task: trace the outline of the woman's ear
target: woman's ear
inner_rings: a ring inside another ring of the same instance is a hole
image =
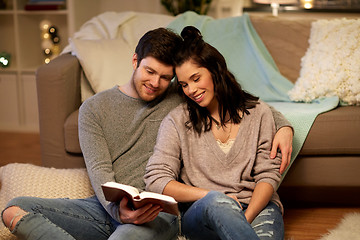
[[[134,71],[137,67],[138,61],[137,55],[138,54],[134,53],[132,59],[132,63]]]

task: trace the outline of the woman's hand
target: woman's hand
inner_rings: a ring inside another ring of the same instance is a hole
[[[255,218],[266,206],[270,200],[273,194],[274,190],[272,186],[268,183],[264,182],[261,182],[256,184],[254,191],[249,204],[248,207],[245,212],[245,216],[248,222],[251,223]]]
[[[238,204],[243,211],[243,209],[241,203],[239,202],[236,196],[232,195],[226,194],[227,196],[235,200]]]
[[[135,210],[131,209],[128,205],[128,200],[126,197],[122,197],[124,198],[120,201],[119,208],[119,213],[120,219],[122,223],[129,223],[137,225],[140,225],[154,220],[162,210],[160,206],[156,205],[148,204],[142,207]]]

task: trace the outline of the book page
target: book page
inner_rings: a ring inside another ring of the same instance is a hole
[[[151,192],[147,192],[145,191],[140,193],[140,197],[141,199],[150,198],[158,199],[169,202],[170,203],[177,203],[173,197],[165,195],[155,193]]]

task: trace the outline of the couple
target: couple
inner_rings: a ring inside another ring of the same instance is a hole
[[[198,30],[189,26],[183,30],[182,37],[164,28],[149,31],[141,38],[135,50],[132,61],[134,71],[129,83],[97,94],[82,104],[79,116],[79,138],[89,176],[96,195],[86,199],[45,199],[26,197],[14,198],[1,215],[6,226],[20,239],[175,239],[178,233],[178,217],[162,212],[159,206],[148,205],[136,210],[127,207],[128,200],[124,198],[118,203],[106,202],[100,185],[111,180],[145,189],[144,176],[148,189],[170,195],[179,201],[183,215],[183,233],[191,239],[238,239],[237,233],[245,239],[256,239],[273,234],[272,239],[283,239],[283,223],[281,215],[281,205],[274,190],[282,172],[290,162],[292,131],[287,121],[276,111],[271,112],[267,106],[242,90],[226,67],[225,60],[216,50],[204,42]],[[278,147],[282,152],[282,164],[280,169],[280,159],[276,156]],[[273,141],[275,130],[274,118],[278,130]],[[177,80],[172,81],[176,70]],[[155,144],[161,121],[162,125]]]

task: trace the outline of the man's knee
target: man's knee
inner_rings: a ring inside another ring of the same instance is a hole
[[[15,206],[10,206],[3,211],[2,215],[2,219],[6,227],[10,229],[12,231],[17,223],[21,218],[27,214],[28,213],[20,208],[21,207]]]

